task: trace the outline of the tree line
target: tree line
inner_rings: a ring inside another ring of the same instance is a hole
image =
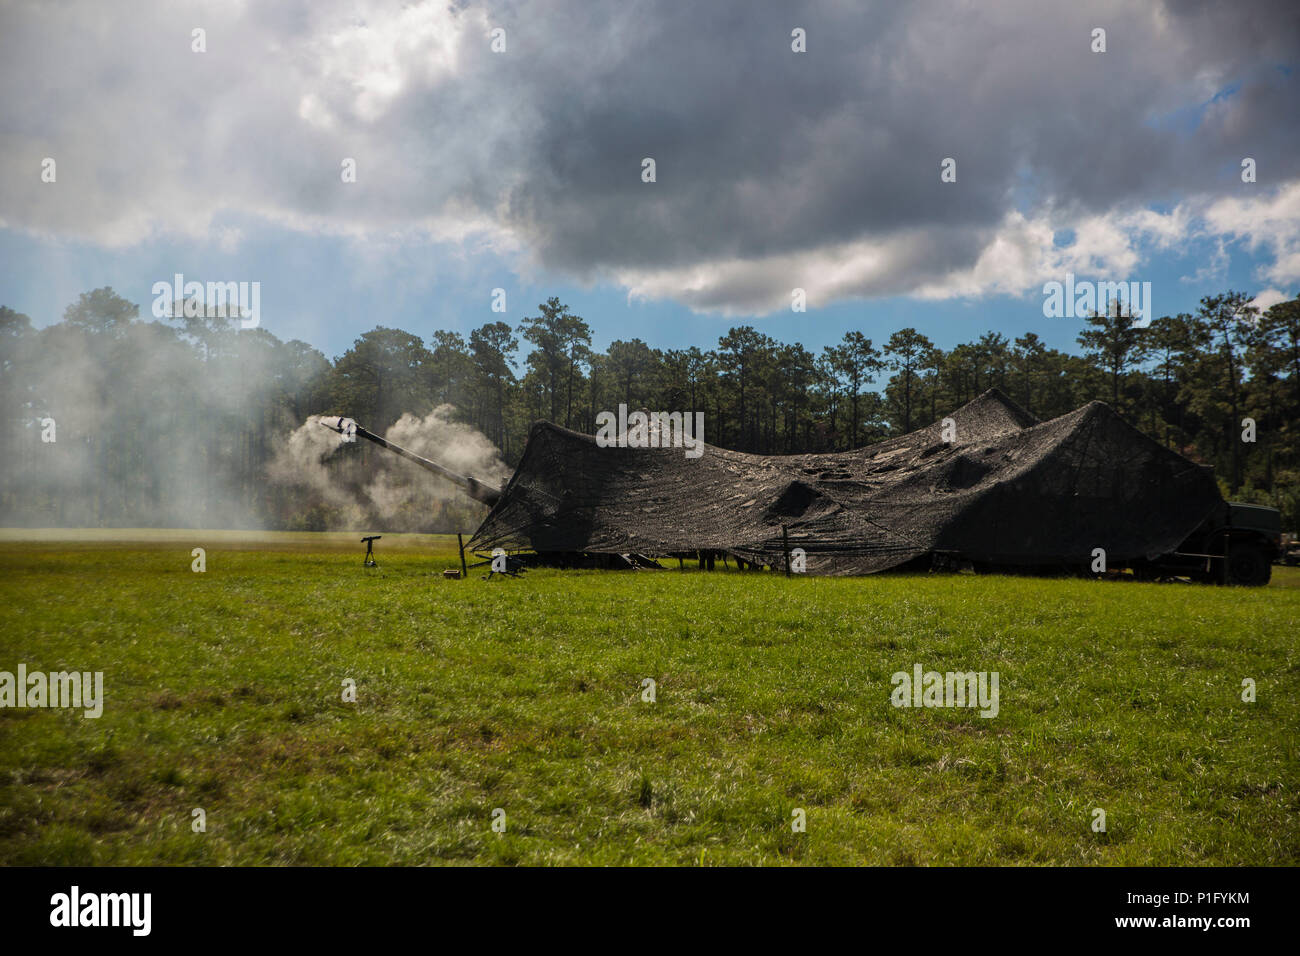
[[[142,322],[138,307],[106,288],[82,294],[58,322],[37,330],[28,316],[0,306],[0,396],[5,410],[0,514],[8,524],[192,525],[222,519],[294,528],[298,504],[264,477],[277,443],[312,414],[346,414],[382,434],[404,411],[422,415],[445,403],[497,445],[508,465],[518,461],[531,424],[541,419],[591,434],[597,413],[618,407],[706,413],[706,441],[745,452],[777,454],[847,450],[926,426],[993,386],[1043,420],[1099,399],[1166,447],[1214,467],[1227,496],[1282,507],[1288,528],[1296,528],[1300,467],[1296,438],[1300,411],[1300,297],[1259,312],[1239,290],[1205,296],[1195,312],[1157,318],[1143,329],[1118,310],[1088,317],[1073,353],[1050,348],[1033,331],[1012,340],[994,330],[945,351],[910,326],[878,338],[854,330],[820,352],[775,340],[750,324],[729,328],[713,348],[656,349],[636,337],[594,349],[591,325],[554,297],[517,323],[491,321],[467,334],[435,329],[427,337],[378,325],[333,360],[302,341],[283,342],[264,329],[241,330],[229,318],[201,316]],[[58,421],[59,469],[37,447],[42,419]],[[222,511],[232,493],[245,516],[233,519]]]

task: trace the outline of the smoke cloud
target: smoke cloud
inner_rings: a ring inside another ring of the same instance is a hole
[[[307,530],[376,528],[397,531],[443,531],[472,530],[485,512],[485,507],[469,498],[451,482],[363,439],[351,442],[321,425],[316,415],[296,429],[278,451],[268,470],[270,479],[290,493],[304,497]],[[451,470],[501,487],[511,473],[496,448],[481,432],[454,419],[456,408],[444,403],[424,417],[405,412],[382,437]]]
[[[285,402],[276,399],[293,388],[296,370],[288,359],[293,349],[260,329],[235,333],[195,324],[184,334],[162,324],[135,321],[136,306],[100,289],[71,307],[63,323],[33,331],[24,317],[5,310],[0,385],[5,413],[0,431],[0,522],[8,526],[265,528],[273,512],[262,467],[276,438],[293,427]]]
[[[288,530],[465,531],[476,527],[485,509],[447,481],[366,441],[342,445],[340,436],[311,421],[300,426],[308,409],[330,407],[328,359],[303,341],[280,341],[264,329],[242,329],[224,317],[190,316],[171,324],[138,321],[139,307],[106,288],[83,294],[55,325],[34,329],[30,318],[0,305],[0,525],[12,527],[173,528]],[[509,473],[495,447],[474,428],[456,421],[456,408],[443,404],[424,416],[404,414],[387,433],[395,443],[486,482],[503,483]]]

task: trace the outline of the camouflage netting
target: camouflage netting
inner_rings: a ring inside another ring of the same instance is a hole
[[[1150,440],[1098,401],[1042,424],[994,388],[952,414],[955,440],[945,443],[940,422],[904,436],[847,453],[762,457],[708,446],[700,458],[687,459],[682,448],[600,448],[594,438],[541,422],[533,428],[520,465],[469,545],[474,549],[634,553],[658,556],[701,550],[726,552],[760,564],[784,567],[782,525],[788,527],[790,547],[806,550],[808,573],[843,575],[878,572],[930,553],[1004,566],[1086,566],[1099,546],[1112,564],[1173,551],[1223,501],[1210,471]]]

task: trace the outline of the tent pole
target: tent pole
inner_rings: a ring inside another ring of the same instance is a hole
[[[791,560],[787,526],[782,525],[783,547],[785,562],[785,573],[786,577],[791,577]]]

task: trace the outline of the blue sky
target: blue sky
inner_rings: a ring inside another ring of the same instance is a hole
[[[606,283],[582,287],[559,276],[520,277],[505,258],[491,253],[458,257],[456,249],[414,243],[403,250],[403,262],[357,270],[351,241],[276,230],[227,252],[202,241],[149,241],[125,250],[105,250],[88,243],[32,239],[12,230],[0,230],[0,303],[30,315],[38,326],[56,321],[80,292],[107,285],[140,306],[142,317],[149,318],[152,283],[178,269],[190,280],[264,276],[261,325],[282,339],[303,339],[333,358],[349,348],[357,335],[379,324],[405,329],[428,339],[435,328],[465,333],[484,323],[503,319],[515,325],[549,296],[556,295],[590,323],[598,350],[616,339],[637,337],[658,348],[713,347],[730,326],[748,323],[783,342],[799,342],[816,351],[839,340],[848,330],[859,330],[879,343],[898,328],[913,325],[945,349],[993,329],[1013,339],[1032,330],[1050,346],[1070,350],[1082,323],[1073,318],[1045,319],[1041,292],[928,301],[902,296],[837,302],[799,314],[784,310],[765,315],[700,314],[672,300],[630,301],[626,291]],[[1225,265],[1204,280],[1190,281],[1216,254],[1215,242],[1204,238],[1177,252],[1152,253],[1139,275],[1151,283],[1159,314],[1194,311],[1200,296],[1230,288],[1256,292],[1263,288],[1258,273],[1268,257],[1235,244]],[[491,290],[506,289],[508,313],[491,312]],[[276,282],[273,277],[293,275],[293,283]]]

